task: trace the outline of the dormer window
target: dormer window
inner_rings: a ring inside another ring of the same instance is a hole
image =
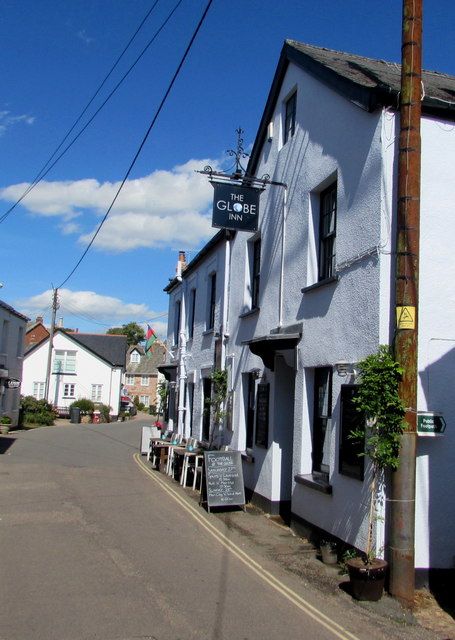
[[[133,351],[130,356],[130,362],[133,363],[139,363],[140,361],[140,354],[137,352],[139,351]]]

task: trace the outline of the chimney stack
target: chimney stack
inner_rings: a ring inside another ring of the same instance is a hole
[[[179,255],[176,269],[176,273],[177,277],[181,276],[183,271],[186,267],[187,265],[186,261],[185,252],[183,251],[179,251]]]

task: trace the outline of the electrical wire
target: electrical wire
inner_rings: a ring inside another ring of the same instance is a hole
[[[62,288],[72,276],[80,265],[94,242],[119,196],[150,134],[180,72],[205,19],[213,0],[209,1],[184,53],[168,87],[141,143],[114,197],[105,214],[88,245],[73,269],[66,278],[57,288]]]
[[[51,162],[82,118],[114,70],[154,8],[159,0],[156,1],[139,26],[103,81],[78,118],[45,164],[32,182],[15,202],[0,218],[0,225],[22,201],[44,178],[73,145],[101,111],[123,83],[159,35],[183,1],[179,0],[144,48],[105,99],[83,127],[57,157]]]

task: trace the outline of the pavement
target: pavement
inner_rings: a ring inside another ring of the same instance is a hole
[[[212,509],[211,513],[224,522],[227,527],[232,529],[242,536],[246,546],[251,545],[259,553],[285,570],[299,577],[307,587],[341,600],[348,598],[351,605],[361,608],[368,615],[392,621],[398,624],[420,627],[432,632],[438,640],[455,640],[455,608],[453,596],[453,588],[449,591],[450,599],[447,603],[447,593],[430,593],[427,589],[416,590],[414,609],[411,611],[402,607],[400,603],[386,593],[378,602],[358,602],[350,597],[348,575],[343,571],[342,563],[331,565],[323,563],[318,549],[309,541],[296,535],[292,531],[279,517],[270,516],[251,504],[247,504],[244,510],[238,508],[226,509]],[[161,474],[164,480],[186,495],[189,500],[199,504],[199,493],[183,487],[167,476]],[[70,424],[68,419],[56,419],[55,426],[62,426]],[[132,419],[151,419],[144,414],[139,414]],[[143,464],[150,468],[150,464],[143,456]]]
[[[309,541],[295,534],[282,520],[279,516],[270,516],[251,504],[247,504],[244,510],[236,507],[229,509],[211,509],[211,514],[223,521],[228,528],[233,529],[242,536],[246,546],[251,545],[255,550],[287,571],[299,577],[308,588],[341,600],[342,605],[347,598],[352,605],[361,608],[366,616],[393,622],[399,625],[406,625],[423,628],[434,633],[437,640],[455,640],[455,604],[444,608],[437,599],[440,594],[432,594],[427,589],[416,590],[414,607],[412,611],[402,606],[398,600],[385,593],[379,602],[360,602],[353,599],[350,594],[349,577],[343,569],[343,562],[332,565],[324,564],[319,550]],[[159,474],[174,487],[182,491],[192,501],[199,504],[200,494],[189,488],[184,488],[164,474]],[[150,469],[150,465],[144,457],[144,462]],[[449,601],[454,601],[452,594]],[[444,601],[443,593],[440,601]]]

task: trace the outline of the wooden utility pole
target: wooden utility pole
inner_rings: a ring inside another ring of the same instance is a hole
[[[56,317],[56,313],[59,307],[58,300],[58,289],[54,289],[53,295],[52,312],[52,317],[50,330],[49,341],[47,364],[45,387],[45,393],[44,397],[47,402],[49,402],[50,379],[51,373],[52,352],[53,348],[53,340],[55,328]]]
[[[414,540],[415,518],[415,485],[417,426],[418,314],[419,260],[421,165],[421,140],[420,135],[422,79],[422,0],[403,0],[401,96],[400,94],[400,127],[398,169],[398,188],[395,301],[396,307],[395,358],[402,365],[404,372],[400,388],[400,395],[406,409],[398,469],[392,475],[390,555],[390,592],[408,606],[413,607],[415,583]]]

